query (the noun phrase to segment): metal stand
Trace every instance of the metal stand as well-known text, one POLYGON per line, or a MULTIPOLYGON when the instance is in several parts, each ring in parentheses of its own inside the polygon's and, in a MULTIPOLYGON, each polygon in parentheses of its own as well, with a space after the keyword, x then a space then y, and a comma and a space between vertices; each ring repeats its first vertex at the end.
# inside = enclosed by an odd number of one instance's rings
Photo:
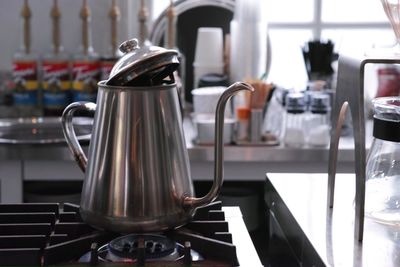
POLYGON ((379 58, 341 54, 339 58, 338 77, 335 103, 333 107, 332 122, 332 130, 329 155, 328 180, 328 208, 333 208, 335 180, 339 140, 342 127, 348 107, 350 108, 354 132, 355 152, 355 166, 356 182, 355 205, 355 221, 354 238, 361 242, 363 238, 364 218, 365 188, 366 148, 365 150, 365 127, 364 104, 364 75, 365 65, 369 63, 376 64, 391 64, 400 63, 400 58, 396 59, 387 57, 387 58, 379 56, 379 58))

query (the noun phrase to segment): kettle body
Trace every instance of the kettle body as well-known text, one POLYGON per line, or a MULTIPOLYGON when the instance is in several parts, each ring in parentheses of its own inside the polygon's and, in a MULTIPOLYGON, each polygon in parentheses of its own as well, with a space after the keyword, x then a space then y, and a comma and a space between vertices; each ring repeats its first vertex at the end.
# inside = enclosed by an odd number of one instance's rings
POLYGON ((147 88, 137 87, 120 87, 99 85, 97 112, 94 119, 93 132, 89 148, 86 176, 82 192, 81 215, 85 221, 103 228, 109 227, 116 231, 122 231, 126 229, 136 229, 140 231, 152 231, 169 228, 173 226, 184 224, 191 217, 191 213, 182 208, 180 204, 182 196, 193 196, 194 192, 190 177, 189 160, 183 133, 181 116, 178 105, 174 104, 178 102, 175 84, 147 88))
POLYGON ((195 198, 190 173, 190 164, 183 131, 182 119, 177 91, 175 83, 155 86, 140 87, 122 86, 110 86, 100 81, 98 91, 97 104, 86 102, 76 102, 69 105, 64 111, 62 119, 64 133, 68 144, 81 168, 86 173, 82 191, 80 211, 83 220, 94 227, 106 230, 125 233, 134 232, 149 232, 162 231, 180 226, 188 222, 192 217, 196 208, 206 205, 215 199, 219 192, 223 178, 222 162, 223 158, 222 136, 225 105, 229 98, 238 90, 252 90, 248 84, 237 83, 228 88, 221 97, 217 107, 215 162, 215 172, 214 183, 209 193, 201 198, 195 198), (95 110, 93 129, 87 159, 76 138, 72 123, 73 113, 78 110, 95 110))

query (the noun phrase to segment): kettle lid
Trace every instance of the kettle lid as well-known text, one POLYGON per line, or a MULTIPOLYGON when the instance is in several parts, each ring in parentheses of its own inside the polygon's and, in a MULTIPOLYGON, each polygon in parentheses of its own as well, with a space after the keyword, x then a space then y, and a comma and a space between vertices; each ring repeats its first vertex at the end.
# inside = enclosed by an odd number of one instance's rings
POLYGON ((107 85, 124 86, 122 85, 139 86, 144 86, 159 85, 163 83, 163 79, 171 75, 178 68, 179 64, 178 55, 177 51, 155 46, 147 46, 139 47, 139 43, 137 39, 132 39, 124 42, 119 46, 120 51, 124 54, 113 67, 110 74, 110 78, 106 82, 107 85))

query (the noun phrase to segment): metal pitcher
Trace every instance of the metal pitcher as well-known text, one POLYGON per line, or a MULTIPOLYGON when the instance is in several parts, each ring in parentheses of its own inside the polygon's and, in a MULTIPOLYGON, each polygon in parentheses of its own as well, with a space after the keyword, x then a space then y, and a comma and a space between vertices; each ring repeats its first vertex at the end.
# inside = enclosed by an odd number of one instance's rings
MULTIPOLYGON (((111 78, 98 84, 97 104, 86 102, 74 102, 65 109, 62 117, 63 131, 68 144, 75 158, 85 175, 81 199, 80 213, 83 220, 94 227, 116 232, 149 232, 162 231, 186 224, 194 215, 196 208, 207 205, 217 197, 223 181, 223 130, 225 105, 229 98, 238 90, 252 90, 251 86, 244 83, 235 83, 225 91, 218 102, 216 114, 216 134, 214 184, 208 194, 200 198, 195 197, 190 174, 189 159, 183 132, 182 119, 176 86, 173 81, 163 81, 162 76, 172 76, 165 69, 175 70, 164 64, 158 68, 152 68, 152 74, 145 72, 148 77, 157 77, 159 84, 154 85, 154 81, 144 81, 142 70, 132 74, 126 64, 122 64, 126 73, 112 72, 111 78), (78 110, 95 111, 92 135, 87 159, 76 137, 72 123, 73 113, 78 110), (141 83, 153 83, 147 86, 127 86, 135 79, 141 83), (116 83, 116 78, 123 85, 107 85, 116 83)), ((135 65, 137 71, 143 62, 136 58, 135 65)), ((136 48, 127 52, 133 53, 140 48, 136 48)), ((156 49, 165 51, 172 54, 171 50, 156 49)), ((147 61, 144 67, 148 67, 150 61, 147 61)), ((145 53, 145 61, 149 53, 145 53)))

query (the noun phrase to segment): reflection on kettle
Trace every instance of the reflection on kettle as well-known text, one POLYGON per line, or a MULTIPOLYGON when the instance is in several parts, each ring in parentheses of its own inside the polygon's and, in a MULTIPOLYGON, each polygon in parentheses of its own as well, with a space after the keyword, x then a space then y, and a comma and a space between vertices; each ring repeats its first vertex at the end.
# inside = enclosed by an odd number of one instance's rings
POLYGON ((216 114, 216 134, 214 182, 210 191, 205 197, 195 198, 190 173, 189 159, 184 138, 181 114, 175 82, 163 82, 163 78, 174 76, 170 74, 176 67, 169 67, 168 63, 176 65, 176 52, 153 46, 145 53, 136 45, 118 63, 114 67, 110 79, 99 83, 97 104, 86 102, 74 102, 65 109, 62 118, 64 134, 68 144, 85 176, 81 199, 81 215, 84 221, 97 228, 118 232, 147 232, 162 231, 183 225, 191 219, 197 208, 208 204, 217 197, 223 181, 223 148, 222 137, 225 105, 229 98, 239 90, 252 90, 250 85, 243 83, 235 83, 222 94, 218 103, 216 114), (93 130, 87 159, 76 138, 72 123, 73 113, 78 110, 95 111, 93 130), (156 76, 158 83, 147 86, 135 86, 134 81, 142 81, 156 76))

